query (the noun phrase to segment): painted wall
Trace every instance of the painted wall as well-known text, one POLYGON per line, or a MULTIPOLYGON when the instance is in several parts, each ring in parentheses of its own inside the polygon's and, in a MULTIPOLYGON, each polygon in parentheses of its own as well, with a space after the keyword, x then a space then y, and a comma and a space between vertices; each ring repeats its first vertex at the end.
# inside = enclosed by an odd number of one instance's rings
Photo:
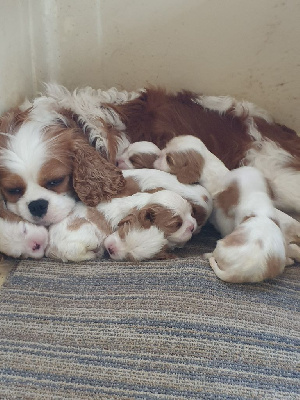
POLYGON ((254 102, 270 111, 278 121, 300 131, 299 95, 300 89, 300 0, 99 0, 0 0, 0 112, 18 103, 23 96, 31 96, 41 90, 43 81, 56 81, 70 88, 87 85, 104 89, 114 86, 131 90, 150 84, 164 86, 172 90, 183 88, 207 94, 223 95, 227 94, 254 102))

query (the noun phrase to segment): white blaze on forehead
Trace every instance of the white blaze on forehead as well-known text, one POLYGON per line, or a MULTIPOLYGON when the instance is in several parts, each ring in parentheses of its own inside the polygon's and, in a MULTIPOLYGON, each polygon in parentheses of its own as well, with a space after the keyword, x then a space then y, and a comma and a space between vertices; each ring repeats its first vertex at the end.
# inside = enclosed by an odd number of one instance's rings
POLYGON ((22 125, 18 132, 13 135, 9 135, 6 147, 0 150, 0 158, 1 164, 13 173, 17 174, 26 179, 31 178, 36 179, 38 173, 41 167, 45 162, 47 158, 47 145, 43 138, 42 126, 38 123, 30 121, 22 125))

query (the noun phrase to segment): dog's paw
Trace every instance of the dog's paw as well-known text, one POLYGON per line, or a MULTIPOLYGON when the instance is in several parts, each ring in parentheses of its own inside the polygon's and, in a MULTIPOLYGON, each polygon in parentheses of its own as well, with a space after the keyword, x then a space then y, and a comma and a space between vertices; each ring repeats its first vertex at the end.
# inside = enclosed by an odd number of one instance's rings
POLYGON ((42 226, 37 226, 30 223, 21 221, 17 225, 17 229, 14 244, 13 242, 14 251, 17 257, 28 258, 42 258, 44 255, 46 247, 48 243, 48 232, 46 228, 42 226))

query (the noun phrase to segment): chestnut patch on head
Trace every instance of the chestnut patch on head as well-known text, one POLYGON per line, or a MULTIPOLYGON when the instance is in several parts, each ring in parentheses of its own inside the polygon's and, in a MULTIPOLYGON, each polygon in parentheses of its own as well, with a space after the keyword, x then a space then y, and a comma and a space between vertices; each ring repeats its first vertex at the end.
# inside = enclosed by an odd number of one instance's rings
POLYGON ((225 190, 217 194, 216 198, 215 199, 216 206, 223 210, 224 214, 229 217, 230 217, 230 213, 234 207, 236 207, 239 201, 239 190, 237 182, 232 182, 225 190))
POLYGON ((38 182, 40 186, 44 187, 49 190, 51 190, 57 193, 65 193, 69 191, 72 187, 70 179, 72 172, 72 166, 70 160, 66 163, 54 158, 45 162, 40 171, 38 177, 38 182))
POLYGON ((182 152, 171 152, 166 154, 166 160, 170 169, 170 173, 175 174, 180 183, 189 184, 199 182, 203 170, 204 164, 204 160, 201 154, 193 150, 189 150, 182 152))
POLYGON ((19 198, 23 196, 26 190, 26 184, 22 178, 19 175, 11 173, 6 173, 3 171, 0 175, 0 181, 2 192, 4 197, 8 202, 15 203, 19 200, 19 198))
POLYGON ((135 154, 130 157, 129 156, 129 160, 132 164, 135 169, 148 168, 153 168, 153 164, 154 162, 158 157, 159 156, 153 153, 141 153, 139 154, 135 154))
POLYGON ((129 215, 128 215, 121 220, 118 225, 118 233, 121 240, 124 240, 134 225, 136 226, 140 226, 140 224, 137 216, 138 212, 136 208, 134 208, 129 215))
POLYGON ((141 209, 138 216, 139 220, 141 224, 144 228, 148 228, 152 225, 154 225, 164 232, 165 236, 167 237, 174 233, 181 227, 183 222, 181 217, 177 215, 174 215, 173 211, 161 205, 157 204, 152 204, 141 209))

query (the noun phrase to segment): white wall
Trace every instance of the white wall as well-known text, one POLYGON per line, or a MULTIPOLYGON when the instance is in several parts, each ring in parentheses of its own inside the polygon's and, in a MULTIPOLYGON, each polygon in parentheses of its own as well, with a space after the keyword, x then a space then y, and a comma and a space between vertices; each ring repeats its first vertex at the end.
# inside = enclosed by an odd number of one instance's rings
POLYGON ((300 89, 300 0, 0 0, 0 111, 16 104, 24 94, 30 96, 40 90, 42 81, 56 80, 71 89, 86 85, 105 89, 111 86, 131 90, 148 84, 161 85, 173 90, 184 88, 208 94, 222 95, 227 94, 252 101, 269 110, 278 121, 300 131, 299 95, 300 89))

